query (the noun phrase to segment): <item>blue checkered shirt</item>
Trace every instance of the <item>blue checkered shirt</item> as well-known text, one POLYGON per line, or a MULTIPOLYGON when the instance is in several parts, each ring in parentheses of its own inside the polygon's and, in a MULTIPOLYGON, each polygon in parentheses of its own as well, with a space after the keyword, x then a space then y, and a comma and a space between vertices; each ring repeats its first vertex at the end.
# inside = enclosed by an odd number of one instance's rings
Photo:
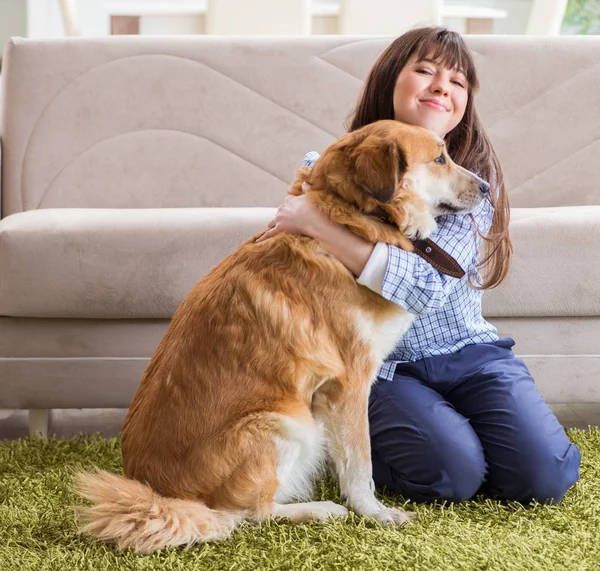
MULTIPOLYGON (((469 275, 472 283, 479 284, 481 278, 476 268, 483 239, 475 232, 469 215, 443 215, 436 218, 439 228, 429 237, 456 260, 465 271, 464 278, 454 278, 441 273, 417 255, 388 244, 388 260, 381 295, 417 316, 413 324, 381 366, 378 377, 392 381, 396 365, 401 362, 414 361, 432 356, 452 353, 469 344, 492 342, 499 338, 497 329, 482 317, 482 291, 471 288, 467 280, 469 275)), ((472 213, 482 234, 486 235, 491 225, 494 209, 489 200, 484 200, 472 213)), ((320 154, 313 151, 306 154, 303 161, 304 166, 312 167, 320 154)))

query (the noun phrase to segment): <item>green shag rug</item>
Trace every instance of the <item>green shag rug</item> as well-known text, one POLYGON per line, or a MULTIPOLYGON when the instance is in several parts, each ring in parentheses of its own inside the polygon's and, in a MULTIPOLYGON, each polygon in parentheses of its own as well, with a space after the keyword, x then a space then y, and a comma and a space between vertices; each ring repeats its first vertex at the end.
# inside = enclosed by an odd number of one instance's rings
MULTIPOLYGON (((80 502, 70 491, 74 468, 96 465, 111 471, 121 472, 119 440, 85 436, 62 440, 29 439, 0 443, 0 570, 25 571, 34 569, 55 570, 232 570, 409 570, 413 571, 536 570, 553 571, 600 570, 600 434, 596 426, 585 431, 571 430, 568 435, 582 450, 581 480, 557 506, 504 504, 485 499, 457 504, 416 505, 392 496, 383 496, 383 502, 419 513, 418 522, 404 528, 384 528, 372 521, 351 514, 346 519, 328 523, 297 524, 271 521, 256 527, 244 524, 227 540, 212 544, 202 544, 189 549, 168 549, 150 556, 139 556, 129 552, 117 552, 112 548, 78 535, 70 506, 80 502)), ((339 490, 332 480, 318 485, 315 499, 339 501, 339 490)))

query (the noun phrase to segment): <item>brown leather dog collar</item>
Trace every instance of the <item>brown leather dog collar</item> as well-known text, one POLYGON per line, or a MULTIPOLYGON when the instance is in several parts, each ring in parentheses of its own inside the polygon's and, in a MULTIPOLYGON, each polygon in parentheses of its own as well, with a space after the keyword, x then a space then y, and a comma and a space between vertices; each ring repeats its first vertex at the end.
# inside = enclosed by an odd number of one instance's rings
POLYGON ((466 273, 454 258, 428 238, 424 240, 411 240, 415 248, 415 253, 432 265, 439 271, 453 277, 462 278, 466 273))
MULTIPOLYGON (((447 275, 454 277, 461 278, 465 275, 465 271, 455 259, 431 240, 425 239, 423 240, 411 240, 415 249, 415 253, 429 263, 439 271, 447 275)), ((385 223, 395 226, 385 213, 381 209, 373 214, 385 223)))

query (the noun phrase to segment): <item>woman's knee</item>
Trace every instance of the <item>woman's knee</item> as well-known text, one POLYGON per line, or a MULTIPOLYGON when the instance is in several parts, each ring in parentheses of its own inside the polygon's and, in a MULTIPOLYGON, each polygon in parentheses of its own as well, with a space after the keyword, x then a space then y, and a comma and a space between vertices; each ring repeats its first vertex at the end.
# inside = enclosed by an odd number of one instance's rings
POLYGON ((579 450, 572 442, 563 456, 559 457, 553 454, 549 454, 545 457, 536 459, 535 470, 531 471, 516 481, 514 490, 510 491, 505 495, 507 499, 518 501, 523 503, 533 501, 546 504, 557 504, 578 479, 581 457, 579 450))
POLYGON ((469 498, 476 494, 484 479, 486 467, 482 445, 469 421, 433 390, 406 376, 401 381, 382 384, 370 400, 369 417, 373 465, 373 479, 378 487, 385 487, 415 501, 429 501, 440 499, 459 501, 469 498))
POLYGON ((385 487, 413 501, 424 502, 443 500, 458 502, 472 498, 482 485, 486 474, 486 464, 480 442, 476 439, 472 442, 467 438, 461 442, 455 441, 452 446, 432 447, 416 457, 410 466, 389 464, 384 463, 377 454, 377 450, 373 450, 373 478, 378 487, 385 487))

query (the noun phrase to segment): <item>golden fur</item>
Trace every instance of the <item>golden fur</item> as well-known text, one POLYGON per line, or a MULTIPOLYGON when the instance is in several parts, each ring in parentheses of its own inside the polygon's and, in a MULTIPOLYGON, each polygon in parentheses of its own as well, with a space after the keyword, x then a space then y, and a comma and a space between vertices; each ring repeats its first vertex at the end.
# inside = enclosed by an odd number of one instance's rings
MULTIPOLYGON (((77 491, 94 504, 80 509, 83 532, 145 554, 169 546, 223 538, 243 519, 261 520, 269 516, 286 517, 296 521, 344 516, 347 508, 328 502, 310 502, 311 484, 328 454, 345 499, 354 510, 384 523, 404 524, 409 515, 379 503, 373 493, 367 411, 368 394, 378 368, 414 318, 398 306, 357 283, 353 275, 313 239, 283 233, 258 244, 251 238, 197 282, 174 314, 169 327, 146 368, 123 427, 122 446, 125 477, 99 472, 78 474, 77 491), (288 503, 299 498, 305 503, 288 503)), ((327 148, 312 169, 301 169, 289 192, 299 195, 303 180, 312 184, 308 195, 328 217, 372 242, 380 240, 412 250, 408 237, 425 237, 435 229, 434 216, 453 205, 466 211, 480 201, 477 177, 450 162, 441 140, 426 130, 384 120, 348 134, 327 148), (380 219, 382 212, 393 225, 380 219)))

